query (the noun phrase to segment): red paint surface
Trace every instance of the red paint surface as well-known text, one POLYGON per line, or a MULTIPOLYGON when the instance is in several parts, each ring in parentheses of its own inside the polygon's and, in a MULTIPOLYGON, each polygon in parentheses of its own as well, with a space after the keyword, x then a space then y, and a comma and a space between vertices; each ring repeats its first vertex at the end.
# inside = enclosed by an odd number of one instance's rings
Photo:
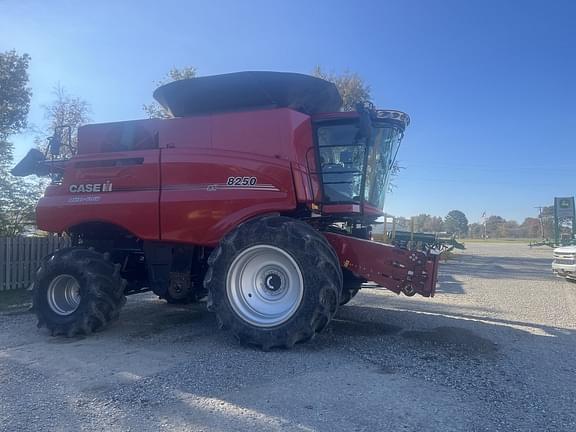
POLYGON ((258 215, 273 212, 288 212, 296 209, 298 203, 311 203, 314 193, 308 174, 306 155, 313 154, 309 161, 314 165, 311 117, 289 109, 274 109, 163 120, 146 120, 85 126, 79 129, 79 155, 67 161, 62 184, 50 187, 38 204, 37 217, 40 229, 53 232, 62 232, 80 223, 96 221, 115 223, 145 240, 160 240, 213 246, 229 231, 243 221, 258 215), (113 192, 85 193, 70 193, 70 185, 103 183, 107 181, 113 182, 113 192), (77 163, 99 162, 143 158, 143 164, 120 166, 77 167, 77 163), (256 177, 257 183, 252 187, 230 187, 226 184, 229 177, 256 177), (110 151, 124 141, 134 144, 135 151, 110 151))
POLYGON ((76 163, 96 160, 93 155, 77 156, 67 163, 61 186, 50 186, 36 207, 37 222, 40 229, 51 232, 61 232, 81 223, 93 221, 115 223, 145 240, 159 239, 159 209, 158 202, 160 182, 159 173, 159 150, 146 150, 126 152, 103 153, 97 154, 97 160, 102 161, 142 157, 144 160, 142 165, 114 167, 76 168, 76 163), (113 191, 104 193, 69 193, 69 185, 105 183, 108 179, 113 183, 113 191))
POLYGON ((431 255, 418 251, 410 251, 389 245, 332 233, 323 233, 336 251, 342 266, 367 279, 373 281, 394 292, 400 293, 407 282, 420 294, 426 297, 433 296, 436 288, 438 265, 437 256, 431 255))

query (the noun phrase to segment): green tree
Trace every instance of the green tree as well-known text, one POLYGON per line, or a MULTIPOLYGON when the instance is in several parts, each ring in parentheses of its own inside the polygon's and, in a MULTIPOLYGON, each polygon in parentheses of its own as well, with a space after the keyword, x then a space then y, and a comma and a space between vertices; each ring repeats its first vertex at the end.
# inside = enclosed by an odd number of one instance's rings
POLYGON ((11 196, 13 188, 12 181, 9 171, 13 159, 12 154, 13 149, 12 144, 5 140, 0 138, 0 236, 6 235, 5 230, 9 223, 11 214, 10 210, 11 204, 11 196))
POLYGON ((432 216, 428 214, 421 214, 414 217, 414 223, 415 231, 420 232, 439 232, 443 231, 443 221, 441 217, 432 216))
POLYGON ((466 235, 468 232, 468 219, 462 211, 456 210, 452 210, 446 215, 444 222, 444 227, 446 231, 453 234, 466 235))
POLYGON ((483 224, 477 223, 473 223, 469 225, 469 237, 472 238, 483 238, 484 232, 484 228, 483 224))
POLYGON ((36 190, 32 182, 15 178, 10 175, 9 171, 13 163, 13 145, 9 140, 9 136, 20 132, 27 126, 27 117, 29 110, 31 91, 28 85, 29 80, 28 69, 30 58, 27 54, 18 55, 14 50, 0 53, 0 236, 9 236, 21 233, 32 219, 33 211, 37 197, 36 190))
POLYGON ((34 224, 34 212, 36 204, 43 191, 43 183, 29 179, 15 178, 8 173, 0 178, 0 236, 14 236, 23 233, 27 227, 34 224))
POLYGON ((534 239, 541 238, 542 234, 542 226, 539 218, 527 217, 524 221, 520 226, 522 233, 521 237, 534 239))
MULTIPOLYGON (((188 79, 197 77, 197 69, 193 67, 185 67, 183 68, 173 68, 168 72, 164 78, 156 82, 155 83, 156 87, 175 81, 184 79, 188 79)), ((143 110, 149 118, 162 118, 160 119, 172 118, 171 114, 155 101, 151 102, 153 103, 143 105, 143 110)))
POLYGON ((486 219, 486 233, 489 238, 500 238, 504 230, 504 226, 506 221, 503 217, 494 215, 492 215, 486 219))
POLYGON ((518 224, 515 220, 507 220, 501 227, 502 232, 501 230, 500 238, 517 238, 521 237, 521 230, 518 224))
POLYGON ((4 140, 10 135, 21 132, 26 127, 31 95, 31 91, 28 85, 28 69, 30 58, 27 54, 18 55, 14 50, 0 53, 0 139, 4 140))
POLYGON ((313 72, 313 76, 329 81, 335 84, 343 100, 342 111, 355 111, 358 103, 371 102, 372 98, 370 88, 358 74, 347 71, 341 74, 329 73, 323 70, 320 66, 316 66, 313 72))

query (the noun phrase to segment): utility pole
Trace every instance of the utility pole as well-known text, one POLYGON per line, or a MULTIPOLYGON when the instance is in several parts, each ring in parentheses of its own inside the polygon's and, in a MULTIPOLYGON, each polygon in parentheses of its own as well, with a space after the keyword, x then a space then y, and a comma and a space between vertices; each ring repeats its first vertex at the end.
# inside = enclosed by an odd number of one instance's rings
POLYGON ((542 206, 536 206, 535 208, 539 210, 539 218, 541 235, 541 239, 544 239, 544 227, 542 215, 542 210, 546 207, 542 206))

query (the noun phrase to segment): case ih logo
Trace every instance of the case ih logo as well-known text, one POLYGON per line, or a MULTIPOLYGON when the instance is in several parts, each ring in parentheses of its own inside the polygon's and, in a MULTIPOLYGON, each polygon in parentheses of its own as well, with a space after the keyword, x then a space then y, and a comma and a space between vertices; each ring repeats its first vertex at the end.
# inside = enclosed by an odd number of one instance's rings
POLYGON ((89 193, 108 192, 112 192, 112 182, 106 181, 105 183, 87 184, 81 184, 79 185, 73 184, 69 186, 69 192, 74 193, 89 193))

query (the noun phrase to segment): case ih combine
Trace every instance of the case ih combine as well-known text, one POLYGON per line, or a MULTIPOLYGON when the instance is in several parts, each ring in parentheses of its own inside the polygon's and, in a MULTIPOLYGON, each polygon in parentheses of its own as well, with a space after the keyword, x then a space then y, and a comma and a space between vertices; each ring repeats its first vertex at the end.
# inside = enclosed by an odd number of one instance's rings
POLYGON ((354 296, 368 279, 399 294, 433 296, 438 272, 436 251, 412 251, 371 241, 371 224, 381 215, 391 167, 410 117, 402 112, 360 107, 354 112, 339 112, 342 100, 334 84, 305 75, 269 72, 245 72, 172 82, 157 89, 153 95, 175 118, 153 119, 83 126, 79 129, 77 155, 65 160, 59 157, 60 139, 52 138, 48 157, 33 149, 13 171, 14 175, 51 175, 52 182, 37 206, 37 225, 45 231, 69 234, 73 246, 46 256, 35 277, 33 301, 39 324, 53 333, 71 336, 98 331, 117 318, 127 295, 149 290, 172 303, 197 301, 207 296, 208 308, 216 314, 220 326, 231 331, 240 341, 264 348, 287 347, 310 339, 328 325, 338 308, 354 296))

